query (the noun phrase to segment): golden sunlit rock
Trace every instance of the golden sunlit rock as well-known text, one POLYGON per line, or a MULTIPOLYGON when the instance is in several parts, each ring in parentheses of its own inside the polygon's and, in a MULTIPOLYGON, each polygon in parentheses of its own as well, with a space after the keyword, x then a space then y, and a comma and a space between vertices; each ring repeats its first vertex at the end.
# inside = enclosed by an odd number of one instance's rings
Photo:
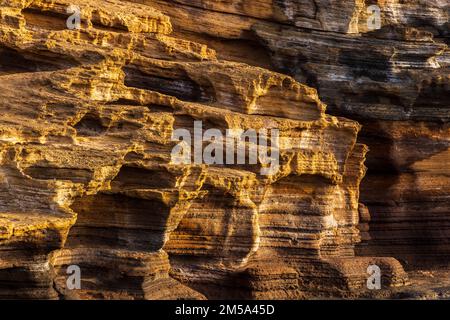
MULTIPOLYGON (((365 1, 318 1, 314 10, 307 1, 237 1, 1 0, 0 15, 0 298, 63 299, 300 299, 322 297, 391 297, 408 289, 411 282, 404 268, 419 259, 411 252, 409 235, 430 243, 423 250, 440 241, 442 260, 448 262, 450 232, 448 168, 450 135, 448 125, 448 36, 440 35, 444 8, 438 0, 423 11, 424 19, 434 18, 435 31, 387 30, 367 31, 365 1), (184 132, 198 142, 196 124, 201 122, 203 131, 213 130, 222 137, 213 141, 225 146, 235 142, 229 131, 278 132, 279 141, 266 147, 280 158, 275 170, 265 174, 268 164, 261 155, 261 139, 240 141, 246 149, 259 151, 254 163, 174 162, 173 154, 176 132, 184 132), (368 266, 378 265, 382 273, 382 291, 367 290, 368 266), (68 266, 81 267, 81 289, 73 290, 67 286, 68 266), (414 216, 423 218, 418 226, 439 224, 439 230, 415 236, 414 216), (68 20, 79 9, 80 25, 69 29, 68 20), (360 193, 360 184, 366 174, 366 153, 370 172, 360 193), (379 58, 361 64, 367 51, 379 58), (400 108, 391 107, 402 96, 408 102, 400 108), (411 198, 439 203, 434 209, 411 198), (415 66, 413 71, 404 67, 405 60, 415 66)), ((406 24, 411 21, 416 0, 406 12, 394 1, 381 1, 386 12, 383 24, 406 24)), ((201 153, 207 141, 200 142, 201 153)))

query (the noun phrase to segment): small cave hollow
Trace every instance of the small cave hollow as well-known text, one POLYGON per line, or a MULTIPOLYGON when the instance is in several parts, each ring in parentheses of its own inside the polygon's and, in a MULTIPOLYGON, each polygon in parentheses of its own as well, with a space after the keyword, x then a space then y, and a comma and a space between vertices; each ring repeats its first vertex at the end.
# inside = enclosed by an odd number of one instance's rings
POLYGON ((30 54, 22 53, 11 48, 4 47, 0 47, 0 75, 9 74, 34 72, 56 71, 74 67, 80 64, 70 57, 57 57, 47 53, 41 56, 37 53, 30 54))
POLYGON ((84 115, 82 119, 74 126, 77 131, 77 135, 81 137, 98 136, 103 134, 107 131, 107 127, 102 123, 100 118, 94 114, 89 113, 85 115, 84 115))
POLYGON ((153 91, 166 95, 173 96, 181 100, 191 102, 207 103, 215 101, 215 96, 211 87, 202 86, 188 77, 172 78, 168 78, 157 75, 147 74, 135 68, 129 67, 124 68, 125 76, 125 85, 129 87, 153 91))
POLYGON ((126 165, 121 168, 119 173, 111 183, 112 189, 117 191, 121 190, 144 189, 168 189, 173 187, 176 184, 175 177, 162 170, 152 170, 141 168, 126 165))
POLYGON ((71 248, 81 247, 90 248, 97 248, 120 249, 136 251, 144 251, 149 252, 158 250, 163 246, 166 222, 169 211, 167 207, 159 200, 150 200, 131 197, 125 195, 103 192, 96 195, 81 197, 76 199, 71 207, 78 215, 77 221, 70 231, 67 242, 66 247, 71 248))

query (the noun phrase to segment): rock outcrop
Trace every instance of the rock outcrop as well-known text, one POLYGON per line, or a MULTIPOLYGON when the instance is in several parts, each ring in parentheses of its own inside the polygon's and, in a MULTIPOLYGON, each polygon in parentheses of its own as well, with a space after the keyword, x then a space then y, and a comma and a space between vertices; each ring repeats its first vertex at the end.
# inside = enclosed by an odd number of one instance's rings
POLYGON ((413 0, 405 12, 395 2, 384 1, 385 29, 367 33, 364 1, 223 1, 1 0, 0 13, 0 298, 83 299, 208 299, 220 298, 275 299, 394 296, 409 279, 398 259, 409 264, 424 260, 448 264, 449 236, 448 143, 448 11, 444 0, 425 5, 413 0), (173 152, 179 131, 194 138, 193 159, 198 147, 216 159, 232 157, 231 163, 187 161, 175 161, 173 152), (383 291, 369 291, 366 285, 369 265, 381 267, 383 291), (217 146, 246 146, 246 162, 236 163, 237 150, 219 156, 217 146), (68 268, 75 265, 81 269, 81 289, 68 288, 68 268), (267 156, 280 155, 276 170, 268 170, 268 159, 260 156, 249 162, 251 150, 267 151, 267 156), (225 134, 242 130, 268 134, 255 140, 225 134), (80 9, 80 28, 68 29, 67 19, 75 10, 80 9), (363 182, 361 204, 359 186, 366 172, 364 162, 368 149, 363 143, 369 144, 369 175, 363 182), (400 27, 407 24, 428 26, 426 30, 400 27), (418 256, 417 241, 428 260, 418 256), (196 127, 201 120, 203 145, 196 127))
POLYGON ((222 2, 210 0, 189 1, 181 0, 165 1, 139 1, 150 3, 171 17, 175 34, 206 44, 217 50, 219 58, 240 61, 290 75, 300 82, 318 89, 319 97, 328 105, 327 109, 330 114, 356 120, 363 126, 357 140, 369 147, 366 164, 369 169, 361 185, 361 203, 360 227, 363 241, 357 248, 358 255, 394 256, 409 270, 449 270, 450 254, 449 148, 450 144, 449 119, 450 115, 449 24, 450 4, 446 1, 348 0, 248 1, 222 2), (381 29, 371 28, 373 4, 379 7, 381 29))

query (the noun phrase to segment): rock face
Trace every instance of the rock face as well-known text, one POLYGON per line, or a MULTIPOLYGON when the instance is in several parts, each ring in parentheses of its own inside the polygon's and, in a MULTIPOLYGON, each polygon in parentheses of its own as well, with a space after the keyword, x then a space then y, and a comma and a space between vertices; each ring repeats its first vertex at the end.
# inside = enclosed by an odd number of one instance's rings
POLYGON ((1 0, 0 13, 0 298, 82 299, 293 299, 319 297, 392 297, 410 282, 399 260, 408 268, 424 261, 449 265, 449 144, 448 5, 446 1, 409 1, 408 5, 392 1, 381 2, 384 28, 368 33, 365 1, 161 1, 71 0, 35 1, 1 0), (189 158, 179 162, 174 155, 180 132, 194 139, 189 158), (367 290, 368 266, 379 265, 382 276, 382 291, 367 290), (68 277, 72 266, 81 270, 81 288, 71 289, 68 277), (229 163, 197 161, 197 147, 217 160, 225 156, 229 163), (73 5, 79 6, 80 28, 70 29, 66 21, 79 11, 73 5), (239 139, 228 132, 259 132, 257 139, 239 139), (359 186, 366 172, 365 162, 367 145, 369 174, 363 181, 361 202, 359 186), (243 162, 238 162, 240 145, 248 149, 243 162), (274 171, 264 156, 279 160, 274 171), (260 152, 252 163, 252 150, 260 152))
POLYGON ((395 0, 375 1, 304 0, 292 1, 230 1, 226 3, 212 0, 175 0, 171 1, 142 1, 155 5, 172 19, 175 34, 204 43, 217 50, 219 58, 236 60, 291 75, 298 81, 318 89, 319 96, 328 106, 328 113, 356 120, 363 126, 357 140, 369 147, 366 164, 369 170, 361 185, 361 207, 360 224, 362 243, 357 246, 357 255, 394 256, 409 270, 443 268, 448 271, 450 259, 450 188, 449 180, 450 134, 449 119, 450 115, 449 30, 450 3, 446 1, 395 0), (371 29, 373 5, 379 6, 380 29, 371 29))

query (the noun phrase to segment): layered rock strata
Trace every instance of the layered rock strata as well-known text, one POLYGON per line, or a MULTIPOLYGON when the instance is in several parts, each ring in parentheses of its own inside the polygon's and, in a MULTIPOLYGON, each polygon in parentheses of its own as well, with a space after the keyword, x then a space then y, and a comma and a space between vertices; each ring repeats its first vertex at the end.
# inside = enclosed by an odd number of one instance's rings
MULTIPOLYGON (((365 173, 364 161, 367 148, 356 141, 360 126, 357 122, 326 114, 326 106, 319 98, 316 90, 286 75, 218 57, 217 52, 203 44, 183 38, 181 33, 174 33, 171 19, 156 9, 161 3, 136 4, 120 1, 29 1, 3 0, 0 7, 0 89, 0 297, 5 298, 122 299, 303 298, 323 296, 355 296, 367 294, 367 266, 375 264, 382 269, 384 289, 406 284, 407 277, 398 261, 392 258, 355 257, 355 247, 360 241, 359 185, 365 173), (273 154, 279 153, 279 167, 265 176, 261 173, 268 165, 260 156, 255 164, 229 165, 175 162, 172 154, 177 129, 195 133, 195 122, 202 121, 203 128, 223 133, 227 130, 279 131, 279 143, 268 146, 273 154), (79 6, 81 22, 80 29, 67 29, 68 6, 79 6), (81 289, 68 287, 68 267, 75 265, 81 269, 81 289)), ((229 145, 230 136, 223 135, 210 143, 229 145)), ((257 147, 253 140, 238 142, 251 150, 257 147)))
POLYGON ((450 116, 449 35, 449 15, 450 5, 448 1, 346 0, 251 1, 175 0, 170 1, 148 0, 135 1, 150 3, 171 17, 175 34, 204 43, 217 50, 220 58, 236 60, 267 68, 293 76, 298 81, 318 89, 320 98, 326 103, 331 114, 356 120, 363 126, 358 141, 367 145, 370 150, 366 164, 369 169, 361 188, 361 201, 368 209, 363 208, 361 228, 364 242, 357 248, 360 255, 384 255, 397 257, 407 269, 426 269, 443 268, 449 271, 450 253, 449 149, 450 145, 449 120, 450 116), (379 8, 380 28, 373 28, 374 5, 379 8))

